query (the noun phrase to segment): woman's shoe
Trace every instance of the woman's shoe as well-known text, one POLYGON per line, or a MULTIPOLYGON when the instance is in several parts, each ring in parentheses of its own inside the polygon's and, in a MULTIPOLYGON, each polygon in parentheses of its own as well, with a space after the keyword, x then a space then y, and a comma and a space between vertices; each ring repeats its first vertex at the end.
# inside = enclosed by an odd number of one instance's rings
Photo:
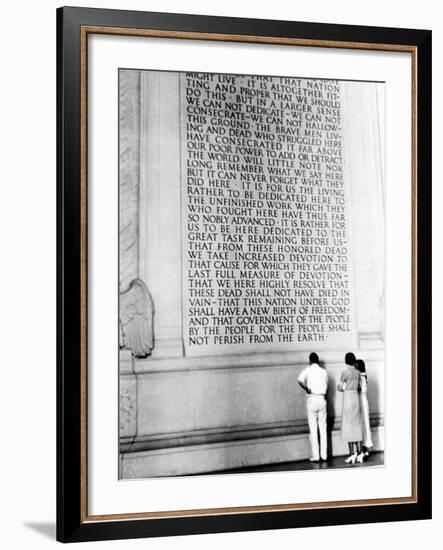
POLYGON ((351 455, 345 460, 345 463, 350 464, 354 464, 356 462, 357 458, 357 453, 355 453, 351 455))
POLYGON ((357 455, 356 462, 359 463, 363 463, 364 459, 364 455, 365 456, 363 452, 361 452, 357 455))

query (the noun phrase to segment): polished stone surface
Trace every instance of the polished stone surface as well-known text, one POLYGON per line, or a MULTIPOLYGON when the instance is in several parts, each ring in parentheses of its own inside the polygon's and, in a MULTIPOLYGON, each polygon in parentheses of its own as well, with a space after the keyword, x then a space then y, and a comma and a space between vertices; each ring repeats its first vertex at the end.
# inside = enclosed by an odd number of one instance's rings
POLYGON ((260 466, 254 466, 210 473, 213 475, 225 475, 235 473, 250 473, 261 472, 284 471, 319 470, 345 468, 361 468, 379 466, 384 466, 384 452, 375 452, 365 459, 364 463, 358 464, 349 464, 345 463, 345 457, 332 457, 325 462, 323 461, 314 463, 309 461, 304 460, 275 464, 271 464, 260 466))

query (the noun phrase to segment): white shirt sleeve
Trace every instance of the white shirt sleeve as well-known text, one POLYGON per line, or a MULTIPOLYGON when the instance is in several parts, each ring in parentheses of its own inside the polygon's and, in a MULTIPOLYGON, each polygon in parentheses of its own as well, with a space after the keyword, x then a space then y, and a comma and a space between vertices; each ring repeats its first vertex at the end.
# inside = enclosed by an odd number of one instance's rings
POLYGON ((307 377, 307 369, 305 368, 300 374, 298 378, 298 381, 301 382, 306 385, 307 377))

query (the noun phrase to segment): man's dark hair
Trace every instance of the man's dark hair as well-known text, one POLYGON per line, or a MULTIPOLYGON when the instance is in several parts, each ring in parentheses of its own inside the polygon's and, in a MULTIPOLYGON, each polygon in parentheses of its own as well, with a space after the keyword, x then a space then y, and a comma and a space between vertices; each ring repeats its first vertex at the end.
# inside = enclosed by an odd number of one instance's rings
POLYGON ((309 361, 312 365, 312 363, 317 363, 319 362, 319 358, 317 354, 318 353, 312 352, 309 356, 309 361))
POLYGON ((347 365, 354 366, 356 362, 356 358, 354 354, 352 352, 348 352, 345 356, 345 362, 347 365))

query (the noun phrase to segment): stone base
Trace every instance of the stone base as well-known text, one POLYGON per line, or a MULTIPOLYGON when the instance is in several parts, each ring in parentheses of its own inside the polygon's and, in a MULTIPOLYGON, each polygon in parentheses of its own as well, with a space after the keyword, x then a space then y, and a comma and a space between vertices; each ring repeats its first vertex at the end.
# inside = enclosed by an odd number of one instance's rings
MULTIPOLYGON (((310 457, 310 447, 308 433, 286 436, 213 443, 214 444, 193 445, 128 453, 122 453, 120 461, 120 479, 130 479, 208 473, 223 470, 252 466, 305 460, 310 457)), ((342 441, 339 430, 331 432, 330 451, 331 456, 343 456, 348 454, 348 445, 342 441)), ((373 451, 384 450, 384 427, 380 426, 372 430, 374 444, 373 451)))

